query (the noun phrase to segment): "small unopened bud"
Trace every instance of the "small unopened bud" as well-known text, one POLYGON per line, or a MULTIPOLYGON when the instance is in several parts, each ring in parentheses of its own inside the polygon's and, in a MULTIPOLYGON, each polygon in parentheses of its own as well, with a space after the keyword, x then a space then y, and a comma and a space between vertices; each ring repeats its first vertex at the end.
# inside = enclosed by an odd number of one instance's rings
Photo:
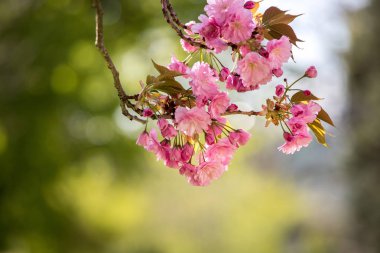
POLYGON ((280 67, 279 69, 276 69, 272 70, 273 75, 277 77, 278 78, 282 76, 283 75, 283 71, 280 67))
POLYGON ((248 1, 244 4, 244 8, 247 9, 253 9, 255 6, 256 5, 254 1, 248 1))
POLYGON ((310 66, 312 67, 309 67, 305 73, 305 77, 306 76, 310 78, 316 78, 318 74, 317 70, 314 66, 310 66))
POLYGON ((230 73, 229 69, 225 67, 224 66, 220 72, 219 78, 221 82, 224 82, 226 80, 230 73))
POLYGON ((151 117, 154 113, 150 108, 146 108, 145 110, 144 108, 143 115, 145 117, 151 117))
POLYGON ((303 91, 304 95, 309 96, 312 94, 310 90, 307 90, 303 91))
POLYGON ((230 104, 232 105, 228 106, 227 111, 230 112, 236 112, 238 110, 238 106, 235 104, 230 104))
POLYGON ((260 48, 260 50, 258 52, 262 57, 267 58, 269 57, 269 53, 266 49, 262 48, 260 48))

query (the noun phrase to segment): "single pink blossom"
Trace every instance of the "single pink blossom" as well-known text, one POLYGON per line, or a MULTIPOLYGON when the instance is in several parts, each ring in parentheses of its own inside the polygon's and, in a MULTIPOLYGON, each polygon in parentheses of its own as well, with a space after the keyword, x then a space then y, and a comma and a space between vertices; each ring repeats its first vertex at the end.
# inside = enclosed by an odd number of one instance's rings
POLYGON ((225 92, 221 92, 215 96, 214 97, 211 102, 209 106, 209 111, 212 118, 214 118, 218 117, 225 112, 230 104, 230 100, 227 93, 225 92))
POLYGON ((212 17, 216 17, 215 18, 219 25, 223 25, 228 17, 230 15, 238 13, 242 10, 244 10, 242 1, 240 0, 207 0, 207 4, 204 8, 208 16, 212 17))
POLYGON ((307 123, 305 123, 302 119, 293 117, 287 123, 289 127, 294 135, 300 135, 298 134, 305 135, 308 131, 307 123))
POLYGON ((281 97, 283 96, 285 92, 285 88, 284 85, 280 85, 282 84, 276 86, 276 93, 275 91, 276 96, 281 97))
POLYGON ((252 13, 248 10, 244 9, 238 13, 233 14, 228 17, 226 22, 222 29, 222 37, 228 41, 235 44, 248 40, 252 35, 252 33, 256 27, 256 24, 254 23, 252 13))
POLYGON ((247 54, 243 59, 238 62, 238 67, 237 71, 240 75, 242 79, 244 87, 254 86, 259 87, 257 86, 262 85, 268 83, 272 78, 272 70, 267 60, 254 52, 250 52, 252 53, 247 54))
POLYGON ((251 134, 243 130, 237 130, 237 131, 230 133, 229 137, 228 137, 232 145, 237 146, 241 145, 242 146, 246 144, 249 140, 251 138, 251 134))
POLYGON ((310 66, 312 67, 309 67, 305 73, 305 77, 306 76, 310 78, 316 78, 318 74, 317 69, 316 70, 315 66, 310 66))
POLYGON ((175 114, 175 121, 177 124, 177 129, 181 131, 185 134, 189 136, 193 136, 196 133, 200 134, 204 131, 202 130, 207 130, 208 126, 210 125, 211 121, 210 115, 203 109, 197 107, 191 108, 193 109, 188 109, 184 107, 180 107, 176 109, 175 114))
POLYGON ((294 117, 302 120, 306 123, 311 123, 316 119, 317 115, 321 109, 321 106, 316 103, 312 101, 311 101, 307 104, 297 104, 293 106, 290 110, 294 117))
POLYGON ((283 36, 278 40, 272 40, 268 42, 267 46, 267 50, 269 54, 268 58, 272 69, 276 69, 281 68, 282 64, 288 61, 291 56, 291 52, 292 46, 288 37, 287 36, 283 36))
POLYGON ((168 149, 165 155, 165 159, 164 162, 167 167, 172 168, 179 169, 182 161, 181 160, 181 150, 179 147, 175 147, 171 149, 168 149))
POLYGON ((136 144, 145 148, 146 147, 149 145, 149 138, 150 140, 149 134, 145 131, 141 133, 138 138, 136 142, 136 144))
POLYGON ((240 54, 244 57, 249 53, 252 52, 252 51, 249 45, 245 45, 241 46, 239 50, 240 50, 240 54))
POLYGON ((212 161, 210 162, 204 162, 200 164, 197 168, 195 173, 189 178, 189 182, 193 185, 196 186, 206 186, 210 184, 213 181, 221 177, 222 174, 226 171, 226 167, 224 166, 220 163, 216 161, 212 161))
POLYGON ((157 123, 160 129, 161 133, 163 137, 169 139, 175 137, 177 134, 177 132, 173 126, 174 125, 169 124, 169 123, 166 119, 160 118, 157 123))
POLYGON ((192 53, 198 50, 198 48, 194 46, 193 47, 190 43, 183 39, 181 39, 180 42, 183 49, 185 51, 189 53, 192 53))
POLYGON ((187 163, 185 163, 180 169, 179 171, 181 175, 184 175, 189 178, 189 182, 190 180, 193 176, 194 176, 197 171, 197 169, 194 165, 187 163))
POLYGON ((178 60, 175 56, 172 56, 171 61, 172 62, 168 65, 168 69, 181 73, 185 75, 189 70, 188 66, 182 62, 178 60))
POLYGON ((285 144, 278 148, 281 151, 286 154, 293 154, 297 151, 301 151, 299 150, 303 147, 307 147, 310 143, 312 141, 312 137, 307 132, 306 135, 302 134, 293 136, 292 134, 285 132, 284 134, 284 138, 286 142, 285 144))
POLYGON ((214 76, 214 72, 207 63, 198 62, 193 65, 193 66, 190 72, 189 73, 189 77, 191 78, 190 85, 193 89, 193 93, 197 96, 204 97, 208 99, 218 94, 218 87, 217 83, 216 83, 218 79, 214 76))
POLYGON ((229 164, 236 149, 236 147, 235 146, 231 144, 230 140, 228 138, 224 138, 220 140, 215 144, 208 147, 207 148, 205 153, 206 161, 217 161, 222 164, 226 166, 229 164))

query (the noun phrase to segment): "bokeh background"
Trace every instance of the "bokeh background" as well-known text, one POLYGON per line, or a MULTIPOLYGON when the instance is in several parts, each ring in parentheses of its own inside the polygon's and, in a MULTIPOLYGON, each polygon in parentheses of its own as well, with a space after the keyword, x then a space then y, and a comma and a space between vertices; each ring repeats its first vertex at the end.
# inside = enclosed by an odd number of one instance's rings
MULTIPOLYGON (((319 78, 302 84, 326 99, 322 103, 335 119, 337 127, 329 130, 335 138, 329 138, 330 149, 315 144, 293 156, 285 156, 275 150, 281 143, 281 133, 274 128, 264 129, 262 121, 231 119, 237 127, 250 127, 253 137, 249 145, 239 151, 228 171, 221 179, 206 188, 193 188, 175 170, 169 169, 156 162, 154 157, 135 145, 135 140, 142 127, 122 117, 111 77, 94 45, 94 13, 89 1, 61 0, 0 0, 0 253, 95 253, 99 252, 120 253, 236 252, 285 253, 376 253, 380 252, 380 119, 379 50, 380 2, 356 0, 285 1, 266 0, 261 4, 263 8, 273 5, 304 15, 294 22, 294 29, 305 42, 294 52, 297 64, 289 63, 286 70, 289 79, 293 79, 311 65, 316 65, 320 73, 319 78)), ((129 93, 138 93, 138 81, 154 71, 150 63, 151 58, 162 64, 167 64, 172 54, 184 57, 175 34, 163 20, 158 0, 104 0, 106 43, 121 73, 122 81, 129 93)), ((172 0, 181 20, 196 20, 206 2, 202 0, 172 0)), ((274 85, 269 85, 257 92, 234 98, 244 108, 257 108, 267 96, 273 94, 274 85)))

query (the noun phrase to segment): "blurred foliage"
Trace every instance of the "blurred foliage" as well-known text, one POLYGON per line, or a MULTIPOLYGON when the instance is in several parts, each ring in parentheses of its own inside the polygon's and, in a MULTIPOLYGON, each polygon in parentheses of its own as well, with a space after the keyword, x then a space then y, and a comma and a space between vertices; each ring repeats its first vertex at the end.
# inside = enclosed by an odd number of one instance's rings
MULTIPOLYGON (((290 184, 268 173, 254 172, 243 155, 235 160, 245 160, 245 163, 235 164, 227 176, 210 188, 200 189, 189 186, 177 172, 164 169, 152 157, 134 144, 138 126, 121 117, 111 77, 94 45, 94 14, 89 1, 61 0, 1 0, 0 5, 0 216, 0 252, 74 252, 317 252, 324 252, 334 244, 319 231, 310 228, 295 190, 290 184)), ((175 34, 167 26, 161 16, 159 0, 135 1, 104 1, 106 12, 106 42, 121 71, 121 76, 129 91, 136 92, 138 87, 135 83, 151 70, 150 57, 165 65, 171 53, 180 53, 175 34)), ((184 20, 195 19, 204 1, 178 0, 173 2, 184 20)))

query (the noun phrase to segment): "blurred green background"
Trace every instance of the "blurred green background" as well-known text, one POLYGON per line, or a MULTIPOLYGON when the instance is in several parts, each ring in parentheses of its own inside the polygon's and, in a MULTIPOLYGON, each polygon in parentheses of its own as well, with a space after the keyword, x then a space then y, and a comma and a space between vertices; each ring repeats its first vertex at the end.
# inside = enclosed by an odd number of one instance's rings
MULTIPOLYGON (((380 23, 375 10, 380 9, 379 3, 374 0, 370 7, 343 5, 341 1, 317 1, 319 6, 331 6, 330 13, 308 0, 301 4, 294 0, 282 5, 280 1, 265 1, 285 9, 296 9, 300 13, 313 9, 314 14, 295 24, 309 39, 311 46, 297 52, 301 67, 294 66, 287 69, 293 73, 302 73, 304 67, 316 60, 320 63, 323 83, 312 88, 321 89, 331 103, 326 105, 337 119, 339 128, 332 131, 336 137, 332 142, 333 149, 325 149, 316 145, 293 157, 277 154, 276 148, 281 142, 280 133, 264 129, 262 122, 257 122, 250 145, 239 150, 227 174, 208 188, 193 188, 175 170, 164 168, 153 156, 134 144, 141 127, 121 116, 111 76, 94 45, 94 12, 89 1, 63 0, 0 0, 0 253, 104 252, 117 253, 256 252, 265 253, 380 252, 379 150, 378 116, 379 87, 378 83, 379 53, 369 50, 379 46, 379 37, 368 31, 377 31, 380 23), (321 32, 305 29, 314 18, 329 14, 339 18, 324 29, 337 34, 330 46, 312 38, 321 36, 321 32), (351 41, 347 48, 336 42, 338 38, 351 41), (332 65, 324 65, 326 58, 332 65), (303 53, 307 59, 302 63, 303 53), (358 101, 362 106, 353 106, 358 101)), ((183 57, 176 35, 163 20, 158 0, 133 1, 129 0, 103 0, 105 11, 105 41, 120 71, 122 81, 130 93, 138 93, 138 81, 153 71, 150 58, 167 65, 172 53, 183 57)), ((183 21, 195 19, 202 10, 205 0, 172 0, 183 21)), ((245 100, 253 101, 252 95, 245 100)))

